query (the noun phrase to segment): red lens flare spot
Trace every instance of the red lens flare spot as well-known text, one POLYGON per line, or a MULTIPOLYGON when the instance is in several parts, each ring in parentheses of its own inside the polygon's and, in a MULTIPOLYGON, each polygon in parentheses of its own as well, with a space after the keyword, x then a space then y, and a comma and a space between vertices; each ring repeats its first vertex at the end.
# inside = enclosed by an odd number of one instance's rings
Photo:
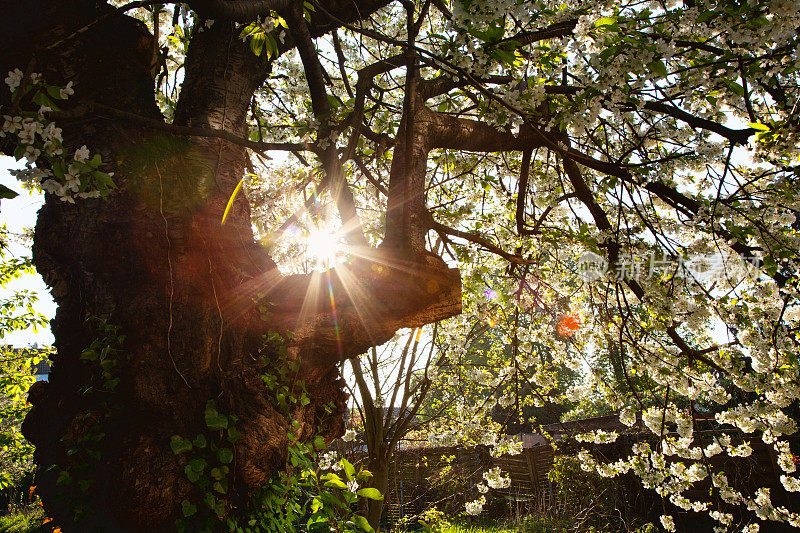
POLYGON ((562 317, 559 322, 557 328, 558 334, 563 337, 571 337, 582 325, 582 320, 580 316, 577 312, 570 312, 562 317))

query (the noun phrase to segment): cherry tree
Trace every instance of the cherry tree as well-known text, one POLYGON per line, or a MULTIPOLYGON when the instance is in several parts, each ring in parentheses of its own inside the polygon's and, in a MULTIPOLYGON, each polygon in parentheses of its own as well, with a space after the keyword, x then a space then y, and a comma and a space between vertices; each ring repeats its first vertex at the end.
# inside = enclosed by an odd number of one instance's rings
MULTIPOLYGON (((345 398, 336 365, 390 339, 396 331, 468 313, 442 328, 457 358, 465 325, 526 311, 533 317, 506 330, 519 358, 545 345, 556 363, 581 369, 580 357, 607 357, 630 387, 611 391, 597 372, 587 387, 603 390, 627 422, 638 409, 661 445, 639 444, 628 460, 596 467, 608 474, 631 470, 679 507, 710 511, 724 527, 731 515, 683 496, 692 483, 711 478, 714 497, 750 509, 763 519, 799 522, 793 511, 771 503, 769 490, 745 494, 708 466, 706 456, 733 451, 730 440, 702 448, 692 439, 699 411, 715 412, 718 422, 758 436, 776 450, 786 490, 799 489, 786 436, 797 430, 787 411, 798 403, 795 184, 798 5, 788 0, 733 2, 380 1, 193 0, 181 3, 5 0, 0 62, 8 73, 2 97, 2 152, 29 162, 18 178, 48 192, 35 229, 34 260, 60 308, 52 324, 57 349, 50 383, 33 386, 24 433, 36 447, 40 491, 48 514, 67 530, 101 525, 121 530, 167 529, 199 495, 192 478, 206 466, 187 462, 182 441, 210 429, 231 440, 222 483, 209 504, 221 519, 240 517, 254 494, 286 466, 291 444, 342 435, 345 398), (323 271, 283 273, 275 260, 292 252, 282 239, 310 223, 338 223, 324 232, 346 241, 348 261, 323 271), (276 397, 269 374, 295 385, 292 401, 276 397), (700 260, 714 263, 714 276, 701 275, 700 260)), ((546 393, 553 382, 544 369, 531 379, 546 393)))

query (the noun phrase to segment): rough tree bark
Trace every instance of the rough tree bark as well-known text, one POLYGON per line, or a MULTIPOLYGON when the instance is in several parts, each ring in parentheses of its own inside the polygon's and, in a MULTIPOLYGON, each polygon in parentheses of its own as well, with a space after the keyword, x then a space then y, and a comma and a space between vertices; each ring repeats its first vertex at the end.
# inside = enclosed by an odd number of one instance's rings
MULTIPOLYGON (((276 358, 263 341, 267 332, 279 332, 286 340, 289 358, 298 362, 311 402, 292 411, 304 439, 319 433, 329 440, 341 434, 345 400, 336 364, 390 338, 398 328, 418 326, 459 313, 461 304, 459 274, 420 248, 386 247, 326 274, 285 276, 253 239, 248 202, 240 194, 224 226, 220 222, 230 196, 244 174, 248 156, 243 147, 218 138, 181 136, 159 128, 113 118, 100 112, 60 123, 68 153, 85 144, 104 159, 119 189, 106 198, 67 204, 48 194, 36 225, 33 258, 59 307, 52 325, 57 350, 49 383, 38 383, 29 394, 33 406, 22 430, 36 447, 37 487, 47 513, 66 530, 158 531, 170 529, 184 499, 192 499, 194 489, 184 476, 182 458, 170 451, 170 435, 194 436, 204 429, 203 411, 207 400, 214 399, 222 412, 236 414, 242 439, 236 443, 228 505, 241 508, 250 494, 286 465, 287 429, 291 422, 278 412, 260 378, 265 362, 276 358), (114 395, 121 411, 104 425, 99 468, 90 490, 57 483, 60 473, 80 467, 69 450, 102 418, 106 396, 85 389, 96 380, 97 370, 80 355, 100 333, 87 318, 98 317, 120 327, 126 357, 114 395), (80 497, 88 513, 79 525, 74 524, 74 497, 80 497)), ((14 68, 42 73, 50 85, 74 82, 75 91, 67 110, 96 103, 164 123, 154 99, 155 42, 144 25, 97 0, 3 0, 0 39, 0 64, 5 72, 14 68), (103 15, 88 31, 75 32, 103 15)), ((187 58, 185 79, 173 124, 246 134, 245 118, 253 94, 269 72, 268 60, 254 56, 230 22, 218 19, 211 28, 193 36, 187 58)), ((370 13, 386 2, 331 0, 326 9, 350 20, 370 13)), ((317 15, 310 30, 317 35, 335 26, 317 15)), ((202 2, 199 10, 234 2, 202 2)))

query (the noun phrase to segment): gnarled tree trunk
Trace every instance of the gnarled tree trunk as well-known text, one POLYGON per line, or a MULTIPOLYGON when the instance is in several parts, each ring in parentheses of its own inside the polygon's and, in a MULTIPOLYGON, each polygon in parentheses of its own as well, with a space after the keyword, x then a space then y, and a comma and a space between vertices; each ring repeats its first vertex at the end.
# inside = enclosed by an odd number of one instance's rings
MULTIPOLYGON (((106 198, 66 203, 49 194, 37 221, 33 258, 59 306, 52 324, 57 350, 49 383, 39 383, 30 391, 32 409, 24 425, 25 436, 36 445, 37 486, 47 513, 65 530, 153 531, 171 529, 183 499, 198 500, 184 473, 185 458, 169 449, 172 434, 192 438, 205 429, 204 406, 212 398, 222 412, 236 415, 241 440, 235 443, 230 489, 225 497, 229 508, 242 508, 253 491, 286 465, 287 431, 292 419, 299 421, 302 439, 319 433, 329 440, 341 434, 345 398, 335 364, 389 339, 398 328, 416 326, 460 312, 460 278, 438 258, 419 250, 401 248, 373 250, 372 256, 323 274, 284 276, 253 238, 247 200, 240 194, 223 226, 222 214, 247 165, 246 148, 216 137, 180 135, 166 126, 154 100, 155 42, 143 24, 96 0, 59 1, 5 0, 0 59, 4 67, 41 72, 50 85, 74 82, 75 93, 59 121, 69 153, 84 144, 103 158, 119 189, 106 198), (266 366, 277 363, 277 351, 263 339, 270 331, 281 334, 307 388, 310 404, 295 407, 288 417, 281 413, 260 377, 266 366), (80 356, 102 333, 93 317, 119 327, 124 338, 114 375, 121 379, 110 397, 97 386, 100 368, 80 356), (88 438, 99 451, 89 485, 79 486, 64 475, 84 470, 88 438), (112 109, 140 116, 131 121, 112 109)), ((172 125, 215 130, 246 136, 246 116, 253 94, 269 72, 268 60, 255 57, 230 21, 220 20, 193 37, 186 63, 186 76, 172 125)), ((333 13, 367 14, 381 3, 330 2, 333 13)), ((318 35, 331 24, 320 19, 311 26, 318 35)))

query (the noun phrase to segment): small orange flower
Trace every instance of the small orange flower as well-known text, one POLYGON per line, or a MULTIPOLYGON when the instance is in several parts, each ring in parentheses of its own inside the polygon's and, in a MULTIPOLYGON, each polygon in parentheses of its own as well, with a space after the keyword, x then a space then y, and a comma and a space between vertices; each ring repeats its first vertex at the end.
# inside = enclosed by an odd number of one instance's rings
POLYGON ((29 499, 33 499, 35 490, 36 489, 36 485, 32 485, 29 489, 29 499))

